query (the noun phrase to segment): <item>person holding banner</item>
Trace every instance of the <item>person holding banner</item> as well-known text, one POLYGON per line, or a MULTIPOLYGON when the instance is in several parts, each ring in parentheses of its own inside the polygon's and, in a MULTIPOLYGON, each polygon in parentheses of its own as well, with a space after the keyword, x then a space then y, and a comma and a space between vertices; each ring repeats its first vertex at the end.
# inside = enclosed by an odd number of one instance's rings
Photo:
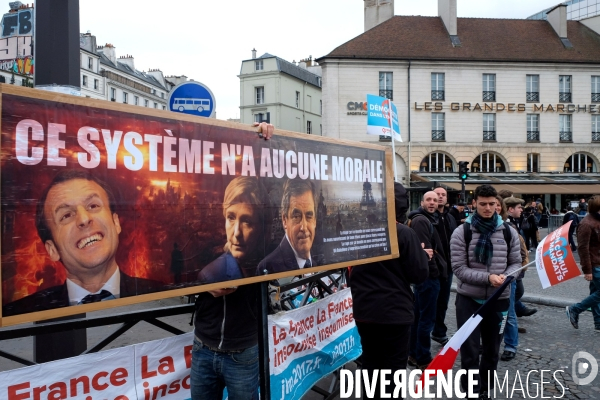
MULTIPOLYGON (((413 295, 410 285, 422 283, 429 275, 428 259, 433 255, 432 251, 423 251, 423 246, 415 232, 403 224, 408 208, 408 194, 402 185, 396 181, 394 185, 397 235, 400 257, 349 268, 349 283, 353 298, 353 311, 362 347, 362 368, 372 374, 373 370, 391 369, 393 376, 394 371, 406 369, 411 326, 414 319, 413 295)), ((388 394, 394 393, 394 384, 388 386, 388 394)), ((375 392, 378 397, 380 393, 379 388, 375 392)))
MULTIPOLYGON (((456 311, 457 324, 460 329, 480 307, 504 282, 507 276, 517 271, 521 266, 521 247, 517 232, 505 223, 496 212, 497 192, 491 185, 481 185, 474 190, 475 213, 459 228, 454 231, 450 244, 452 267, 457 280, 456 311)), ((497 367, 504 326, 508 312, 510 290, 504 290, 492 307, 492 311, 483 315, 480 323, 460 347, 462 369, 479 371, 478 378, 480 399, 488 399, 488 376, 492 376, 497 367), (482 349, 480 360, 480 342, 482 349)), ((461 381, 462 390, 467 390, 467 376, 463 375, 461 381)))
MULTIPOLYGON (((191 384, 191 395, 193 400, 222 400, 225 387, 231 400, 258 400, 259 371, 258 356, 257 285, 245 285, 240 287, 223 288, 200 293, 196 301, 194 324, 194 338, 190 376, 191 384)), ((260 218, 265 216, 258 211, 266 205, 264 194, 255 177, 238 177, 227 186, 223 207, 226 222, 227 241, 224 254, 201 271, 199 278, 206 283, 210 283, 247 276, 250 271, 254 271, 256 267, 248 267, 264 234, 260 218)), ((258 127, 259 137, 269 140, 273 133, 273 125, 262 123, 258 127)))
POLYGON ((590 295, 580 302, 566 308, 566 312, 569 319, 574 328, 578 330, 579 315, 590 307, 592 313, 596 332, 600 330, 600 195, 596 195, 589 199, 587 206, 588 213, 579 224, 577 228, 578 249, 580 258, 580 262, 584 277, 589 283, 590 295))

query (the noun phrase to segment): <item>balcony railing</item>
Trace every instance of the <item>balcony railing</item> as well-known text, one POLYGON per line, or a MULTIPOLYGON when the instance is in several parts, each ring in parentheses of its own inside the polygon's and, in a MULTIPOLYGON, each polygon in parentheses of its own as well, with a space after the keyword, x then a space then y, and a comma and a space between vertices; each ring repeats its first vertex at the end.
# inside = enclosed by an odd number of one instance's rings
POLYGON ((560 131, 560 141, 563 142, 572 142, 572 132, 570 131, 560 131))
POLYGON ((570 103, 571 101, 571 93, 565 93, 561 92, 560 94, 559 92, 559 102, 566 102, 570 103))
POLYGON ((539 100, 539 92, 526 92, 526 101, 529 102, 538 102, 539 100))
POLYGON ((600 142, 600 132, 592 132, 592 142, 600 142))
POLYGON ((534 131, 527 131, 527 141, 530 142, 539 142, 540 138, 540 134, 538 130, 534 131))
POLYGON ((445 141, 445 130, 432 130, 432 141, 445 141))
POLYGON ((379 92, 379 96, 382 97, 389 98, 387 99, 393 100, 393 90, 380 89, 379 92))
POLYGON ((432 100, 444 100, 445 98, 445 91, 443 90, 432 90, 431 92, 431 96, 432 100))
POLYGON ((592 93, 591 96, 591 101, 594 102, 600 102, 600 93, 592 93))
POLYGON ((483 101, 487 101, 494 102, 496 101, 496 92, 494 91, 483 91, 483 101))
POLYGON ((483 131, 483 140, 486 141, 496 141, 496 131, 483 131))

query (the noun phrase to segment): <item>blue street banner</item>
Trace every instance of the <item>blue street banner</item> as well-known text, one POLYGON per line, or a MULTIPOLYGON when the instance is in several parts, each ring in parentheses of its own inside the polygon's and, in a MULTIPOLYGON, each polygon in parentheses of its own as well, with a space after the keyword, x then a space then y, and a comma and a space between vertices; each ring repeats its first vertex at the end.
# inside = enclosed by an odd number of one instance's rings
POLYGON ((400 131, 397 109, 391 100, 386 98, 368 94, 367 97, 367 133, 373 135, 391 136, 390 125, 390 103, 391 105, 391 115, 393 122, 394 138, 399 141, 402 142, 400 131))
POLYGON ((359 357, 362 352, 359 335, 353 317, 351 289, 345 289, 318 301, 294 310, 270 316, 268 329, 269 337, 270 383, 272 399, 300 400, 304 394, 321 379, 347 363, 359 357))

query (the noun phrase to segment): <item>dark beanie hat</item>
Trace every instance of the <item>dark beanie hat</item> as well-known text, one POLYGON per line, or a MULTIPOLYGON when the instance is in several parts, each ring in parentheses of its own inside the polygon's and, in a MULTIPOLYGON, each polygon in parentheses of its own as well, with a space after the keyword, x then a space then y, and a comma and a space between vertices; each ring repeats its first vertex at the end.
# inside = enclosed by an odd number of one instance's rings
POLYGON ((403 223, 406 218, 406 213, 409 207, 409 201, 408 194, 406 190, 402 184, 398 182, 394 182, 395 211, 396 215, 396 221, 403 223))

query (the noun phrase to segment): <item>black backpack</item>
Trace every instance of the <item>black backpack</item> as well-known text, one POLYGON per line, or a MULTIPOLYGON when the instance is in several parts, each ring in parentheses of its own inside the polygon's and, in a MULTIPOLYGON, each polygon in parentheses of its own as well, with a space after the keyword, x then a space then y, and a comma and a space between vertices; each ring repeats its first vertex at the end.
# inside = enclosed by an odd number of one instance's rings
MULTIPOLYGON (((470 242, 471 242, 472 238, 471 224, 468 222, 463 223, 464 233, 464 238, 466 246, 467 255, 466 260, 467 258, 467 266, 469 263, 469 258, 468 254, 470 242)), ((506 222, 503 222, 504 228, 503 233, 505 242, 507 243, 507 263, 509 254, 510 256, 512 238, 512 234, 510 225, 506 222)))

